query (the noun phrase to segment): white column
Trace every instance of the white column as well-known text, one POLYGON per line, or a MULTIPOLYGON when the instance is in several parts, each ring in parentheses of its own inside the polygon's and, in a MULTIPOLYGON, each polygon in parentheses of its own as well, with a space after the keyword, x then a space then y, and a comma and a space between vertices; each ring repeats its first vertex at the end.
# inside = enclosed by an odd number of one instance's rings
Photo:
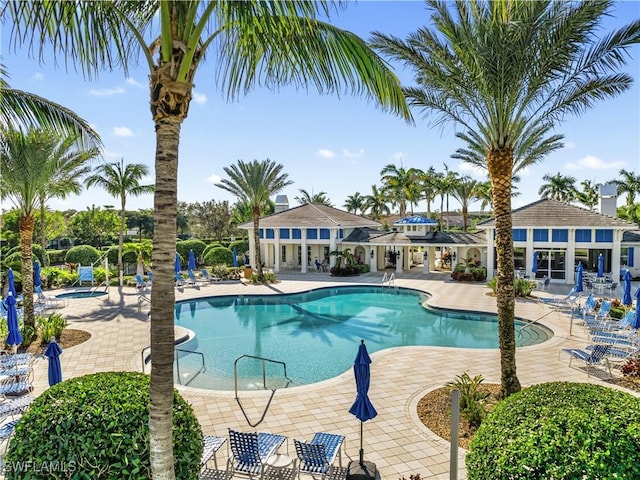
POLYGON ((374 246, 370 245, 368 251, 369 249, 368 257, 369 255, 370 265, 370 271, 373 272, 377 272, 377 248, 374 246), (373 252, 373 255, 371 255, 371 252, 373 252))
POLYGON ((525 259, 525 275, 529 275, 530 271, 533 279, 535 276, 532 271, 533 265, 533 254, 534 250, 533 233, 533 228, 528 228, 526 233, 527 237, 525 248, 526 248, 525 259))
POLYGON ((255 263, 256 247, 254 239, 254 229, 250 228, 249 230, 248 228, 249 242, 249 247, 250 265, 255 269, 256 267, 255 263))
MULTIPOLYGON (((330 252, 336 251, 337 249, 337 241, 338 229, 331 229, 330 232, 330 252)), ((329 268, 333 268, 335 266, 336 258, 335 256, 331 255, 329 255, 329 268)), ((323 262, 323 258, 318 261, 323 262)))
POLYGON ((487 278, 489 279, 494 278, 494 269, 495 259, 494 255, 495 251, 494 234, 495 229, 486 229, 487 251, 487 278))
POLYGON ((301 252, 302 250, 301 259, 301 273, 307 273, 308 258, 307 251, 306 235, 302 236, 301 243, 301 252))
POLYGON ((403 269, 403 265, 404 259, 406 256, 404 252, 403 251, 403 247, 399 247, 398 249, 398 253, 396 257, 396 273, 402 273, 403 269))
MULTIPOLYGON (((566 273, 565 271, 566 284, 575 284, 576 280, 575 275, 575 251, 576 247, 575 236, 575 228, 568 228, 568 237, 566 253, 566 258, 565 256, 566 263, 565 267, 566 273)), ((587 267, 585 264, 583 267, 587 267)))
POLYGON ((279 229, 274 228, 274 272, 278 273, 280 270, 281 257, 280 246, 279 229))
POLYGON ((613 230, 613 239, 611 265, 611 269, 612 277, 614 282, 619 282, 619 277, 621 266, 620 260, 621 252, 621 243, 623 235, 623 230, 613 230))

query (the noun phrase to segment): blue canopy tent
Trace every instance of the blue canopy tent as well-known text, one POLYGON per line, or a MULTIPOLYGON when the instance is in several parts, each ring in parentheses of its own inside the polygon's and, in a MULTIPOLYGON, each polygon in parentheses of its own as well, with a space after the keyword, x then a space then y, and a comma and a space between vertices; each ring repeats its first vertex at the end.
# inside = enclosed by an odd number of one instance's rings
POLYGON ((631 279, 632 281, 631 275, 628 269, 626 269, 623 278, 623 290, 622 305, 627 306, 631 306, 633 302, 631 295, 631 279))
POLYGON ((188 263, 188 269, 192 271, 194 271, 196 268, 196 259, 193 250, 190 250, 189 252, 188 263))
POLYGON ((51 338, 44 355, 48 358, 48 377, 49 385, 52 386, 62 381, 62 375, 60 359, 59 357, 62 352, 61 348, 54 338, 51 338))
POLYGON ((363 339, 361 342, 353 367, 356 384, 357 395, 355 401, 348 411, 361 421, 359 462, 351 462, 349 466, 349 476, 358 475, 360 479, 361 476, 375 478, 376 465, 371 462, 364 462, 363 437, 363 423, 377 416, 377 412, 370 400, 368 396, 368 392, 370 384, 370 368, 371 360, 369 356, 363 339))

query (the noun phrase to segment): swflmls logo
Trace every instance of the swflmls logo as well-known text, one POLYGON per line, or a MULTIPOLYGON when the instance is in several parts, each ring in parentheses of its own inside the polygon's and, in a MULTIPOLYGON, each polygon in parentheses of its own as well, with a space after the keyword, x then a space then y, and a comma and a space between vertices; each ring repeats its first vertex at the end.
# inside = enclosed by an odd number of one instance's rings
POLYGON ((55 460, 51 461, 38 462, 32 461, 6 461, 2 464, 1 473, 15 472, 16 473, 24 472, 39 473, 73 473, 77 469, 75 461, 65 462, 55 460))

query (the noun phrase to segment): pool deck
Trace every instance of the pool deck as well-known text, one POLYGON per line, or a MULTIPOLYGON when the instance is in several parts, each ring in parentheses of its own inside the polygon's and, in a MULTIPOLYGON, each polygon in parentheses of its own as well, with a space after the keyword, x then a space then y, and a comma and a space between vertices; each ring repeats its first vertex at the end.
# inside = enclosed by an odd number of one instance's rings
MULTIPOLYGON (((395 480, 418 473, 425 479, 449 479, 450 445, 423 426, 416 414, 417 403, 426 392, 442 386, 463 372, 484 377, 486 383, 500 383, 499 351, 435 347, 400 347, 373 353, 370 397, 379 415, 364 424, 364 458, 376 464, 381 478, 395 480)), ((315 384, 277 391, 262 422, 255 428, 249 425, 232 392, 220 392, 178 387, 185 399, 192 403, 204 433, 227 437, 227 428, 285 434, 289 440, 289 453, 295 455, 292 439, 309 440, 314 432, 323 431, 344 434, 347 440, 343 452, 343 467, 359 455, 360 422, 347 411, 356 397, 352 371, 348 371, 338 377, 315 384)), ((118 370, 142 371, 141 350, 149 344, 148 303, 138 306, 138 292, 134 287, 112 288, 108 297, 72 299, 62 311, 71 327, 89 331, 93 335, 89 341, 64 351, 61 360, 64 379, 96 372, 118 370)), ((586 346, 588 338, 582 327, 574 326, 570 337, 568 314, 553 312, 539 322, 554 331, 554 338, 542 344, 517 349, 517 374, 523 386, 549 381, 566 381, 603 383, 596 375, 588 378, 578 361, 569 369, 567 355, 558 355, 561 348, 586 346)), ((453 282, 448 274, 436 273, 424 275, 418 270, 397 275, 395 285, 424 291, 432 295, 430 304, 437 307, 496 312, 495 300, 485 284, 453 282)), ((221 282, 196 288, 188 287, 177 289, 176 299, 180 300, 205 296, 236 294, 269 294, 297 292, 330 285, 359 284, 380 285, 382 272, 347 278, 332 278, 328 273, 315 272, 307 274, 279 273, 280 284, 260 286, 221 282)), ((240 392, 240 401, 251 424, 258 421, 266 407, 271 392, 240 392)), ((516 316, 535 321, 549 312, 551 308, 537 301, 517 299, 516 316)), ((36 396, 47 387, 47 361, 41 360, 36 363, 34 386, 36 396)), ((566 285, 552 285, 550 291, 538 292, 540 296, 565 295, 571 287, 566 285)), ((458 450, 459 479, 467 478, 464 463, 465 450, 458 450)), ((218 465, 223 469, 226 463, 226 447, 219 452, 218 465)), ((345 478, 346 472, 344 468, 338 471, 339 478, 345 478)))

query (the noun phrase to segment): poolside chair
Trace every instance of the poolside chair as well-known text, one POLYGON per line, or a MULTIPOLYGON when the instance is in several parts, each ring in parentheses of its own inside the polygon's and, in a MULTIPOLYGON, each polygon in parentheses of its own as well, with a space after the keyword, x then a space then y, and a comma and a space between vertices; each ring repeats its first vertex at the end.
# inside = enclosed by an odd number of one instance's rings
POLYGON ((584 326, 588 327, 591 335, 608 335, 610 331, 615 334, 620 334, 625 331, 636 330, 631 326, 635 320, 636 313, 635 310, 630 310, 621 320, 607 320, 601 321, 595 320, 586 322, 584 326))
POLYGON ((12 417, 23 414, 31 403, 35 400, 35 397, 31 395, 24 395, 24 396, 8 399, 10 398, 6 398, 0 402, 0 419, 3 419, 7 417, 12 417))
POLYGON ((0 453, 0 463, 4 463, 4 457, 6 453, 10 440, 14 432, 19 419, 16 419, 4 424, 0 426, 0 444, 2 447, 0 453))
POLYGON ((229 429, 229 445, 231 451, 227 463, 227 474, 234 475, 238 474, 250 476, 257 475, 262 479, 266 470, 267 463, 267 459, 276 452, 281 445, 286 441, 286 437, 281 435, 258 432, 241 432, 229 429))
POLYGON ((47 296, 44 293, 41 286, 34 287, 34 292, 37 296, 34 304, 42 306, 44 308, 61 308, 67 305, 67 301, 63 299, 55 297, 47 296))
POLYGON ((301 473, 306 473, 311 475, 320 474, 323 480, 326 474, 331 478, 333 471, 333 465, 337 456, 339 459, 339 466, 342 467, 342 460, 341 447, 346 437, 342 435, 321 432, 315 434, 310 442, 302 442, 294 439, 295 448, 298 459, 297 473, 299 478, 301 473))
POLYGON ((202 269, 201 272, 201 274, 204 280, 208 281, 210 283, 216 282, 222 280, 218 277, 211 277, 206 269, 202 269))
POLYGON ((153 280, 153 276, 151 271, 147 273, 147 286, 150 288, 152 286, 153 280))
POLYGON ((190 286, 196 286, 198 282, 198 281, 194 273, 190 268, 187 272, 188 277, 187 280, 187 285, 190 286))
POLYGON ((556 296, 548 298, 540 298, 540 301, 556 309, 573 309, 577 307, 579 299, 580 299, 581 293, 576 291, 576 287, 574 286, 565 297, 558 297, 556 296))
POLYGON ((185 281, 181 274, 176 272, 174 277, 175 279, 175 286, 179 287, 185 285, 185 281))
POLYGON ((611 376, 611 367, 607 355, 612 347, 611 344, 595 344, 590 350, 572 349, 562 349, 561 352, 568 353, 570 356, 569 366, 571 366, 572 360, 575 359, 581 360, 585 362, 588 377, 590 376, 589 372, 589 368, 604 364, 608 370, 611 376))
POLYGON ((203 435, 203 445, 204 443, 203 452, 201 458, 201 463, 203 470, 207 470, 206 466, 209 461, 213 459, 216 472, 218 469, 218 467, 216 455, 219 449, 223 446, 226 441, 226 438, 218 436, 210 435, 203 435))
POLYGON ((141 275, 137 274, 135 275, 136 287, 138 289, 144 289, 147 285, 147 284, 143 279, 141 275))

